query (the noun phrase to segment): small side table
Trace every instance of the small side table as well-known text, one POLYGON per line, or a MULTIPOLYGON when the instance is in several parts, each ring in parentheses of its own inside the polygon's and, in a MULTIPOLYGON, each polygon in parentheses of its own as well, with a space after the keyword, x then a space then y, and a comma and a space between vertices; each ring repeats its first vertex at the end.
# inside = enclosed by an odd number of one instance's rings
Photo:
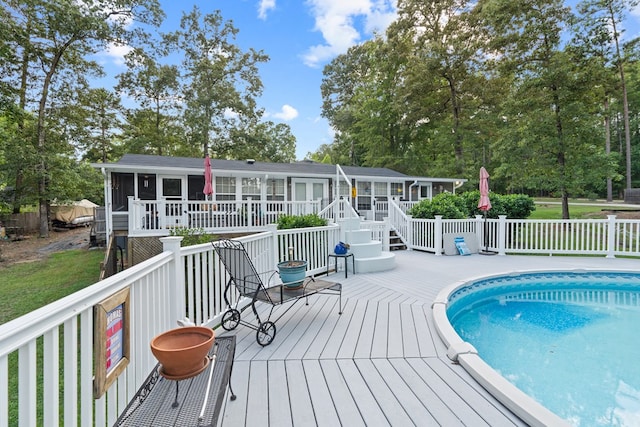
POLYGON ((231 401, 236 399, 230 387, 230 379, 235 351, 235 336, 229 337, 216 337, 209 355, 216 354, 215 362, 210 362, 209 366, 201 373, 194 377, 179 381, 174 381, 166 379, 159 374, 160 364, 156 365, 136 394, 117 420, 115 426, 151 426, 155 427, 176 426, 216 426, 227 387, 229 387, 231 401), (212 382, 207 382, 210 377, 212 382), (202 418, 198 417, 203 414, 202 418))
POLYGON ((330 258, 335 258, 336 273, 338 270, 338 259, 340 258, 344 259, 344 263, 345 277, 346 279, 348 276, 348 259, 351 258, 352 262, 353 272, 355 275, 355 258, 353 253, 340 254, 330 253, 327 257, 327 275, 329 275, 330 258))

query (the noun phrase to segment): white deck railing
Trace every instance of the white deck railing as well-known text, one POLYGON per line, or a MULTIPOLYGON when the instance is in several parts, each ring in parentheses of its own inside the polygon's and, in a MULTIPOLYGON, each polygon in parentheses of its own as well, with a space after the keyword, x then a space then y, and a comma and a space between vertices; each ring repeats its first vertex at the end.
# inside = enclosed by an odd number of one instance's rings
POLYGON ((240 228, 249 231, 265 230, 267 225, 277 223, 278 217, 282 215, 297 215, 319 213, 323 206, 322 200, 298 202, 290 201, 268 201, 247 199, 242 201, 181 201, 159 200, 139 200, 129 197, 128 231, 130 236, 159 235, 168 235, 173 228, 181 228, 202 229, 209 232, 236 231, 240 228))
MULTIPOLYGON (((163 237, 165 251, 161 254, 60 300, 0 326, 0 426, 79 425, 112 426, 156 362, 149 350, 149 343, 155 335, 177 326, 177 321, 187 318, 197 324, 216 325, 226 306, 223 295, 228 278, 210 243, 180 249, 181 237, 163 237), (94 306, 125 287, 130 289, 130 329, 131 359, 126 369, 100 398, 93 399, 94 352, 93 348, 94 328, 93 314, 94 306)), ((241 238, 259 272, 274 270, 278 262, 288 259, 288 247, 293 246, 296 257, 310 260, 308 274, 326 271, 326 255, 339 239, 339 226, 332 225, 325 227, 278 231, 272 226, 269 231, 241 238)), ((231 303, 236 302, 233 292, 231 303)))
POLYGON ((417 219, 402 213, 400 208, 390 203, 388 222, 403 238, 410 249, 429 251, 441 256, 443 247, 443 235, 449 233, 475 233, 481 248, 497 252, 502 255, 509 254, 554 254, 571 255, 640 256, 640 220, 617 219, 615 215, 610 215, 605 219, 583 220, 543 220, 509 219, 501 215, 499 219, 486 219, 479 215, 474 218, 455 220, 446 220, 439 216, 434 219, 417 219))
MULTIPOLYGON (((159 333, 176 326, 178 320, 188 318, 196 324, 216 325, 226 307, 223 297, 224 286, 228 278, 210 244, 179 248, 181 237, 165 237, 163 253, 56 302, 0 326, 0 425, 33 426, 46 422, 46 426, 67 425, 111 426, 156 362, 148 348, 150 340, 159 333), (131 359, 128 366, 102 397, 93 400, 94 355, 93 348, 93 307, 108 297, 128 286, 130 290, 131 359)), ((486 235, 488 248, 501 253, 531 253, 604 255, 610 257, 620 255, 640 257, 640 220, 619 220, 613 215, 604 220, 543 221, 474 218, 465 220, 413 219, 390 203, 388 223, 369 222, 362 226, 372 229, 372 237, 377 240, 387 235, 389 225, 400 232, 410 248, 442 253, 442 233, 475 232, 482 246, 486 235)), ((289 248, 293 247, 293 257, 309 260, 309 274, 322 273, 326 268, 326 256, 341 237, 339 225, 325 227, 276 231, 273 225, 264 232, 241 238, 259 272, 273 270, 279 261, 289 259, 289 248)))

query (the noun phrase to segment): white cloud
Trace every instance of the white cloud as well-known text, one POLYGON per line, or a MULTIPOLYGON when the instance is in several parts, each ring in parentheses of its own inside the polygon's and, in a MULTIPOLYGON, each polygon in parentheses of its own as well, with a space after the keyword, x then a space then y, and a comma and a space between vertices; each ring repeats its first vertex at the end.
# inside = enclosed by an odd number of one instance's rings
POLYGON ((124 58, 126 54, 132 51, 131 47, 127 45, 116 44, 114 43, 108 43, 106 50, 102 52, 101 56, 108 58, 114 63, 120 66, 125 64, 124 58))
POLYGON ((289 105, 285 104, 284 106, 283 104, 281 111, 276 113, 271 114, 273 117, 284 121, 290 121, 296 118, 299 114, 297 110, 293 107, 289 105))
POLYGON ((312 46, 303 57, 305 64, 312 67, 318 66, 319 64, 347 51, 349 47, 359 42, 363 36, 357 27, 355 20, 363 19, 362 30, 366 35, 371 35, 375 32, 383 32, 396 16, 396 0, 309 0, 311 11, 315 19, 315 30, 322 33, 325 43, 320 45, 312 46))
POLYGON ((276 5, 276 1, 274 0, 260 0, 259 2, 258 11, 258 15, 260 19, 265 20, 267 17, 267 11, 275 9, 276 5))

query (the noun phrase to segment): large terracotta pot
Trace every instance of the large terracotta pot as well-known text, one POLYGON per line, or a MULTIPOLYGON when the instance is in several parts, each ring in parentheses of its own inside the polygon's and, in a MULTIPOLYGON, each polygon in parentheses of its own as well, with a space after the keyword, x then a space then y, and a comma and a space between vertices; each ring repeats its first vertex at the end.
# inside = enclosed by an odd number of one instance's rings
POLYGON ((214 342, 214 331, 210 328, 198 326, 192 326, 188 327, 180 327, 164 332, 153 338, 150 344, 152 352, 162 366, 160 373, 164 376, 170 379, 184 379, 194 376, 203 371, 208 364, 208 358, 206 357, 214 342))

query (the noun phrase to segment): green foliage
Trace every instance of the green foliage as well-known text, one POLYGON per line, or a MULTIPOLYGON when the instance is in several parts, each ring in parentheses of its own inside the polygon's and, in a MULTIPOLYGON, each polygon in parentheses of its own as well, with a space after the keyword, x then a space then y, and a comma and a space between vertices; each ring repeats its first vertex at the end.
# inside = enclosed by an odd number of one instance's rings
POLYGON ((191 246, 205 243, 209 243, 213 241, 215 237, 214 235, 206 234, 202 228, 195 228, 179 227, 177 228, 171 229, 170 234, 172 236, 179 236, 183 237, 181 244, 182 247, 191 246))
MULTIPOLYGON (((412 208, 409 212, 414 218, 420 218, 433 219, 437 215, 442 215, 444 219, 461 219, 485 214, 477 208, 480 196, 480 192, 476 190, 460 194, 442 193, 436 196, 431 200, 423 200, 412 208)), ((527 195, 521 194, 502 195, 495 193, 491 193, 490 196, 492 207, 487 213, 487 218, 498 218, 499 215, 505 215, 511 219, 521 219, 528 218, 535 209, 534 199, 527 195)))
POLYGON ((278 217, 277 226, 278 229, 292 229, 296 228, 317 227, 323 226, 327 225, 327 220, 323 218, 316 214, 308 214, 306 215, 282 215, 278 217))
POLYGON ((469 217, 469 210, 465 203, 464 199, 451 193, 442 193, 433 197, 431 200, 427 199, 423 200, 410 209, 408 213, 415 218, 432 219, 437 215, 442 215, 444 219, 463 219, 469 217))

